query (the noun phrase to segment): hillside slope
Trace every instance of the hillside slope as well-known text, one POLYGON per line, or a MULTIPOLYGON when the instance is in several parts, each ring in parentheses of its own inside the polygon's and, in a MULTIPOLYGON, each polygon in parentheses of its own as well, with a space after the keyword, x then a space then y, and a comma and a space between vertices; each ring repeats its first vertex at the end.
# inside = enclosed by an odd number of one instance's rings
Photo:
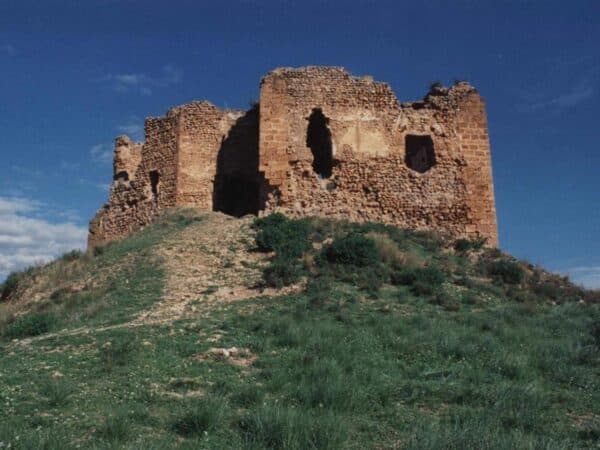
POLYGON ((11 276, 4 285, 0 313, 0 448, 220 448, 549 448, 592 448, 600 444, 600 294, 575 287, 568 281, 475 242, 450 239, 378 225, 316 220, 289 220, 276 214, 260 220, 178 210, 124 241, 98 249, 94 254, 71 253, 48 265, 11 276))

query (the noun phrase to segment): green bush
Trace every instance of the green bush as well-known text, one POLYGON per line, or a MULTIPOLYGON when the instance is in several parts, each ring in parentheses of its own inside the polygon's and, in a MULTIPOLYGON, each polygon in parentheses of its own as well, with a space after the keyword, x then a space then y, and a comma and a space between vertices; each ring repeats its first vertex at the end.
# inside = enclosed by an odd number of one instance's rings
POLYGON ((337 238, 328 246, 323 249, 323 254, 329 263, 334 263, 348 265, 352 265, 358 267, 364 267, 377 264, 380 260, 380 256, 374 241, 361 234, 355 233, 350 234, 337 238))
POLYGON ((412 293, 418 296, 431 296, 437 292, 437 286, 428 283, 420 280, 417 280, 412 284, 411 289, 412 293))
POLYGON ((596 345, 596 346, 600 347, 600 319, 596 319, 592 324, 590 332, 593 338, 596 345))
POLYGON ((238 427, 246 448, 287 449, 293 450, 314 449, 337 449, 344 448, 344 443, 347 438, 347 426, 340 416, 329 414, 305 414, 292 408, 265 405, 260 408, 250 411, 238 421, 238 427))
POLYGON ((50 313, 33 313, 20 317, 7 327, 4 333, 5 336, 11 339, 39 335, 49 332, 53 327, 56 322, 56 317, 50 313))
POLYGON ((259 389, 256 385, 252 384, 249 385, 245 384, 239 388, 232 393, 231 398, 232 402, 239 406, 246 408, 250 407, 257 404, 262 401, 264 396, 263 391, 259 389))
POLYGON ((100 358, 105 370, 110 371, 116 366, 124 366, 128 364, 135 355, 135 354, 139 348, 138 340, 130 333, 115 333, 112 338, 99 347, 100 358))
POLYGON ((2 285, 1 293, 0 296, 0 300, 4 300, 8 299, 13 292, 15 292, 18 287, 20 279, 22 274, 19 272, 11 272, 8 276, 2 285))
POLYGON ((205 432, 211 431, 223 424, 226 414, 226 409, 224 403, 216 398, 210 397, 206 397, 184 408, 182 412, 172 421, 171 426, 172 430, 183 436, 188 436, 199 435, 205 432))
POLYGON ((105 418, 104 422, 99 425, 96 431, 97 436, 106 441, 114 443, 125 441, 129 435, 132 425, 130 417, 125 410, 122 408, 115 413, 105 418))
POLYGON ((329 277, 325 276, 311 279, 307 286, 305 291, 307 299, 307 304, 310 309, 322 309, 328 302, 332 296, 332 289, 333 279, 329 277))
POLYGON ((393 272, 391 276, 391 282, 395 285, 407 285, 411 286, 411 291, 417 295, 431 295, 436 292, 445 280, 445 275, 440 269, 434 266, 430 266, 423 268, 406 268, 393 272))
POLYGON ((291 220, 279 213, 274 213, 264 218, 256 219, 254 226, 259 230, 256 237, 256 242, 259 250, 266 252, 275 251, 279 256, 291 258, 299 258, 303 253, 311 248, 310 235, 311 228, 308 220, 291 220))
POLYGON ((374 264, 366 267, 359 267, 355 265, 347 264, 328 264, 327 259, 322 253, 319 258, 319 266, 320 272, 323 276, 341 281, 349 285, 357 287, 360 290, 368 293, 370 297, 377 298, 380 287, 385 283, 389 281, 389 268, 380 262, 374 264))
POLYGON ((447 311, 459 311, 461 306, 461 302, 457 297, 446 292, 436 292, 430 288, 428 296, 435 292, 435 294, 432 300, 433 303, 443 307, 447 311))
POLYGON ((412 285, 416 281, 417 277, 415 268, 403 268, 392 272, 390 277, 392 285, 412 285))
POLYGON ((485 244, 487 240, 485 237, 479 237, 474 239, 459 239, 455 241, 454 246, 455 251, 462 253, 466 253, 472 250, 478 250, 482 248, 485 244))
POLYGON ((74 391, 73 385, 69 382, 61 378, 50 378, 43 382, 40 387, 40 392, 42 396, 46 397, 48 404, 52 407, 62 406, 68 403, 74 391))
POLYGON ((267 285, 271 287, 280 288, 293 284, 299 280, 303 273, 302 265, 296 260, 280 256, 276 256, 270 264, 270 265, 265 268, 263 272, 263 277, 267 285))
POLYGON ((69 262, 74 261, 79 259, 83 256, 83 252, 79 250, 73 250, 71 251, 63 254, 59 259, 65 262, 69 262))
POLYGON ((499 261, 495 261, 489 264, 487 268, 488 275, 497 280, 509 284, 519 284, 524 280, 525 273, 520 264, 514 261, 501 260, 499 261))

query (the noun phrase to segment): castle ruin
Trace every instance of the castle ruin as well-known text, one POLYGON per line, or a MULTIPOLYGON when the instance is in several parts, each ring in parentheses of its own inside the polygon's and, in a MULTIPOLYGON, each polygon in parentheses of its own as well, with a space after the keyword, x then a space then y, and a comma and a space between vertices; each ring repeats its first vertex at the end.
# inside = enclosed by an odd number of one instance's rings
POLYGON ((260 101, 247 111, 222 110, 206 101, 194 102, 173 108, 164 117, 145 119, 145 142, 136 144, 126 136, 117 137, 115 144, 113 181, 109 200, 90 222, 88 245, 93 247, 122 238, 148 224, 165 209, 176 206, 187 206, 239 216, 279 211, 291 216, 324 216, 362 222, 369 221, 391 224, 406 228, 440 231, 467 238, 486 237, 490 246, 498 245, 490 152, 484 101, 475 89, 464 81, 447 88, 435 84, 422 101, 401 104, 388 84, 373 81, 372 77, 354 77, 342 68, 331 67, 277 68, 260 81, 260 101))

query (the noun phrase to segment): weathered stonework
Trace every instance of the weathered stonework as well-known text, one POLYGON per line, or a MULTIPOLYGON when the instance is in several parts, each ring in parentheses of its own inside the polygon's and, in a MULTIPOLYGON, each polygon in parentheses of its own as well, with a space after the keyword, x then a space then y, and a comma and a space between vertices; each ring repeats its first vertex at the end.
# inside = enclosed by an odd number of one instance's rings
POLYGON ((148 118, 145 124, 145 143, 132 143, 125 135, 117 138, 115 147, 114 178, 109 200, 90 223, 89 246, 93 247, 123 237, 147 224, 165 208, 179 205, 222 211, 235 216, 280 211, 292 216, 319 215, 358 221, 375 221, 416 229, 438 230, 465 237, 485 236, 491 246, 498 243, 489 143, 484 101, 469 83, 461 82, 449 88, 434 86, 422 101, 400 104, 388 84, 375 82, 369 77, 355 78, 341 68, 307 67, 298 69, 282 68, 265 75, 260 84, 260 103, 247 111, 222 110, 207 102, 194 102, 171 109, 164 118, 148 118))

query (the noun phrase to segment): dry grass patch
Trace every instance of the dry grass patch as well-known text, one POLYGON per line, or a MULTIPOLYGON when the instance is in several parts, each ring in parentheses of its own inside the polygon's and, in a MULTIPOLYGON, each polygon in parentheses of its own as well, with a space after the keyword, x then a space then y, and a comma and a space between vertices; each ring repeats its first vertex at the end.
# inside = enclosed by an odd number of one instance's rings
POLYGON ((249 367, 256 361, 257 357, 247 348, 239 348, 235 347, 225 348, 217 348, 213 347, 206 351, 195 356, 195 359, 206 360, 212 360, 221 361, 240 367, 249 367))
POLYGON ((375 232, 370 232, 365 235, 374 242, 376 247, 379 252, 384 263, 396 268, 405 267, 423 267, 426 262, 425 258, 414 252, 400 249, 397 243, 386 234, 375 232))

